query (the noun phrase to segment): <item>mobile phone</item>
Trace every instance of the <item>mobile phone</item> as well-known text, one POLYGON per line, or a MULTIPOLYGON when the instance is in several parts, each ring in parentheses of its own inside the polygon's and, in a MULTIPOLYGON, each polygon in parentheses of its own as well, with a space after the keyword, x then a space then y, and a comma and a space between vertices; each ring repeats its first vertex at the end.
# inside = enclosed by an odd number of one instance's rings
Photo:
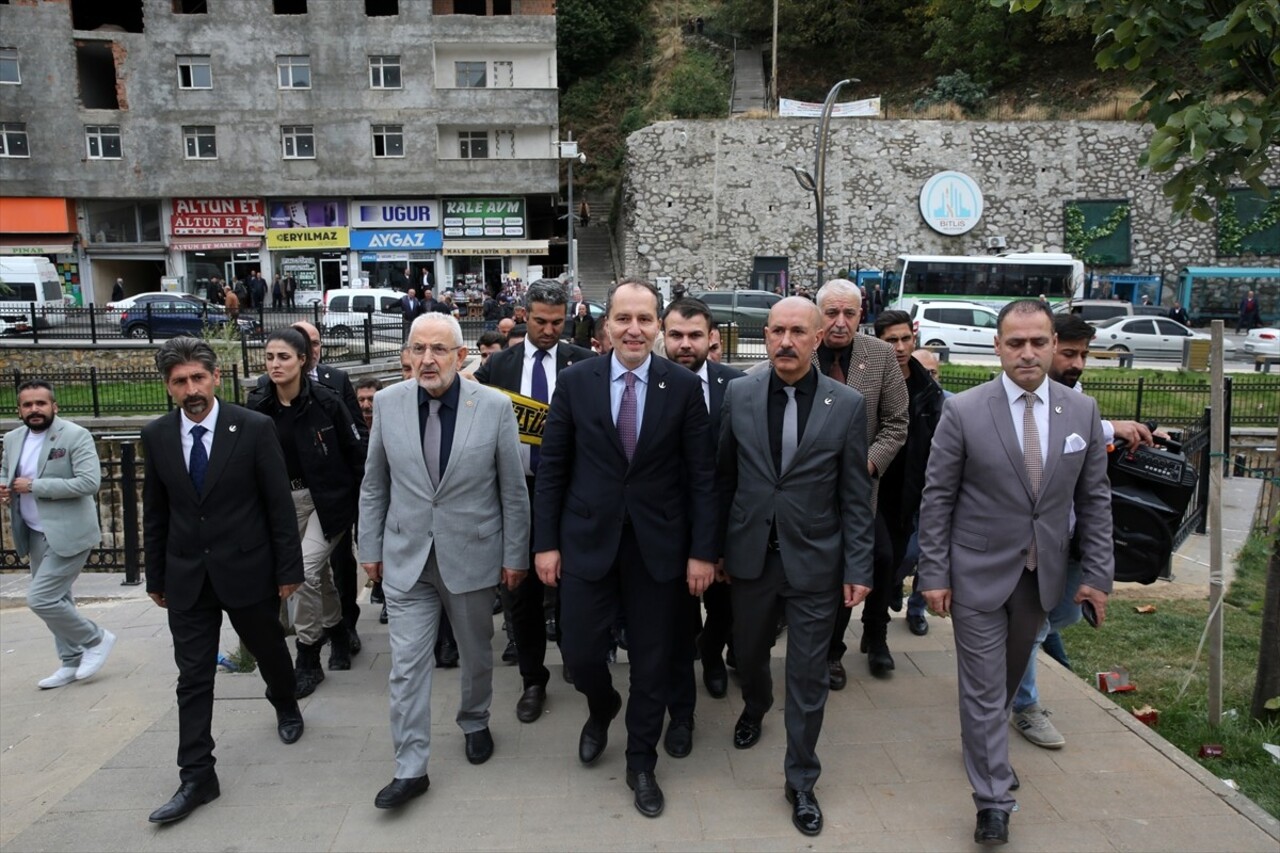
POLYGON ((1094 629, 1098 629, 1098 618, 1096 610, 1091 600, 1085 599, 1081 604, 1082 615, 1085 621, 1094 629))

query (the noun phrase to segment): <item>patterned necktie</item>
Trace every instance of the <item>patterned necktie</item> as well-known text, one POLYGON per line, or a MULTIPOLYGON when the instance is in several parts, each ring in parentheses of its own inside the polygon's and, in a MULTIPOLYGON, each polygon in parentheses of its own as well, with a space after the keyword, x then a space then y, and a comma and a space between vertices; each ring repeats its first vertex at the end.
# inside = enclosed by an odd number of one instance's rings
POLYGON ((429 404, 429 412, 423 435, 423 452, 426 465, 433 488, 438 486, 441 477, 440 464, 441 438, 441 420, 439 414, 441 403, 440 399, 430 399, 429 404))
POLYGON ((798 408, 795 396, 796 390, 794 386, 784 386, 783 390, 787 397, 783 414, 781 440, 781 464, 780 473, 785 472, 789 467, 796 451, 798 443, 798 408))
POLYGON ((846 376, 841 366, 840 353, 835 353, 833 361, 829 371, 829 376, 839 384, 846 385, 846 376))
MULTIPOLYGON (((549 402, 549 397, 547 376, 545 371, 544 360, 548 354, 546 350, 538 349, 535 353, 535 362, 532 368, 530 380, 531 395, 533 399, 543 402, 549 402)), ((540 459, 540 447, 535 445, 530 447, 530 469, 532 473, 536 474, 540 459)))
MULTIPOLYGON (((1033 392, 1026 392, 1022 395, 1024 402, 1023 430, 1024 436, 1024 462, 1032 490, 1033 498, 1038 499, 1040 492, 1043 469, 1043 463, 1038 429, 1034 415, 1034 409, 1037 398, 1033 392)), ((1028 551, 1026 563, 1028 570, 1034 571, 1038 565, 1038 553, 1034 534, 1028 551)))
POLYGON ((621 400, 617 422, 617 427, 623 448, 629 462, 632 458, 635 451, 637 440, 637 401, 635 391, 636 375, 629 371, 623 375, 625 386, 621 400))
POLYGON ((192 438, 192 446, 189 459, 189 476, 198 495, 202 495, 209 460, 203 441, 203 436, 209 430, 201 425, 195 425, 189 431, 192 438))

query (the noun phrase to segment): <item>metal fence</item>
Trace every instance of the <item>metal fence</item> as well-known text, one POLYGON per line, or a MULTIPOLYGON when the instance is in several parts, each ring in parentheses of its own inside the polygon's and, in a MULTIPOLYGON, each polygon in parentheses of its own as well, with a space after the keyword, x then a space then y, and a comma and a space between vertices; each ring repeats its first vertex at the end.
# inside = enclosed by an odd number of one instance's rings
MULTIPOLYGON (((1187 426, 1181 433, 1182 452, 1197 473, 1197 484, 1196 489, 1173 538, 1174 552, 1192 533, 1205 534, 1207 527, 1207 514, 1210 479, 1210 462, 1213 455, 1210 448, 1212 411, 1206 407, 1200 419, 1187 426)), ((1230 440, 1228 431, 1226 441, 1230 440)))
MULTIPOLYGON (((82 368, 59 368, 30 372, 14 369, 0 373, 0 412, 17 412, 16 389, 25 380, 38 378, 50 382, 56 390, 59 414, 68 417, 100 417, 160 414, 172 409, 174 405, 157 371, 119 370, 86 367, 82 368)), ((243 403, 245 393, 239 366, 234 363, 224 368, 218 395, 221 399, 243 403)))

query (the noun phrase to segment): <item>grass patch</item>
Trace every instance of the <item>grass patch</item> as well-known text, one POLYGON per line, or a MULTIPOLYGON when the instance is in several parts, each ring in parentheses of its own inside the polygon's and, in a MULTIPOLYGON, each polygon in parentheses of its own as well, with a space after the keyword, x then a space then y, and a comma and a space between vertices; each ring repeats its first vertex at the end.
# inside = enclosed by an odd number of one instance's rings
POLYGON ((1270 545, 1267 536, 1254 534, 1239 554, 1236 576, 1224 600, 1223 708, 1236 712, 1216 730, 1207 722, 1208 660, 1207 648, 1196 662, 1196 649, 1207 619, 1207 601, 1161 599, 1135 590, 1112 599, 1104 629, 1096 632, 1082 622, 1064 631, 1063 637, 1076 673, 1092 682, 1095 673, 1120 665, 1128 669, 1137 691, 1110 697, 1127 710, 1149 704, 1160 711, 1158 733, 1220 778, 1235 780, 1242 792, 1273 816, 1280 818, 1280 768, 1262 748, 1262 743, 1280 743, 1280 724, 1264 725, 1249 718, 1261 633, 1261 614, 1270 545), (1198 759, 1197 754, 1203 744, 1222 744, 1223 758, 1198 759), (1155 604, 1156 613, 1141 615, 1133 608, 1145 604, 1155 604), (1194 663, 1196 667, 1184 694, 1178 694, 1194 663))

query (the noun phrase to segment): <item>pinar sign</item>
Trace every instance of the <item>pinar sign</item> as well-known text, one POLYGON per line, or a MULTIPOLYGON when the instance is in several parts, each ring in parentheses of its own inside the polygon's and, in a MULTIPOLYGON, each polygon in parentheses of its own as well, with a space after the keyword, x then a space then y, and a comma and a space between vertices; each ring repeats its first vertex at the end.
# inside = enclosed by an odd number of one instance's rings
POLYGON ((211 198, 174 198, 170 234, 177 236, 233 235, 238 236, 264 236, 266 222, 264 201, 259 199, 211 198))

